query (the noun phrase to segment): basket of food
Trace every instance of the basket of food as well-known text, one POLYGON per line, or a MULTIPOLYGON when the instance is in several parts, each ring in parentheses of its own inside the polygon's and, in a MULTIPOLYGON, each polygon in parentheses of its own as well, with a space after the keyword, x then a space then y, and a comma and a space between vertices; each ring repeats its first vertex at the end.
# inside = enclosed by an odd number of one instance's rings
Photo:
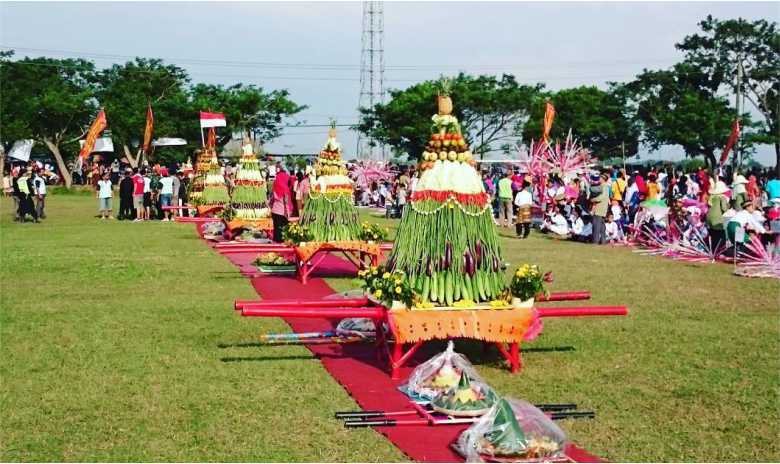
POLYGON ((411 374, 407 383, 398 388, 414 400, 429 401, 441 395, 458 386, 463 373, 467 374, 469 379, 484 384, 483 380, 479 377, 472 365, 466 357, 454 351, 454 344, 450 341, 445 351, 435 356, 424 363, 417 366, 411 374))
POLYGON ((264 273, 280 273, 287 274, 296 272, 296 268, 295 263, 288 258, 273 252, 260 254, 253 262, 253 265, 260 271, 264 273))
POLYGON ((453 447, 469 462, 565 462, 567 458, 564 452, 566 441, 566 435, 556 424, 539 409, 531 404, 521 400, 507 399, 499 399, 491 409, 460 435, 453 447))

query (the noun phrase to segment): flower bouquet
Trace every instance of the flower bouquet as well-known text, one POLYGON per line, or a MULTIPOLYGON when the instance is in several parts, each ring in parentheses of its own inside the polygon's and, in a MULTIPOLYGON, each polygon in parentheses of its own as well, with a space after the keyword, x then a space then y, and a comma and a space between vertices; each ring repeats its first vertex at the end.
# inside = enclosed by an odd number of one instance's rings
POLYGON ((512 305, 516 307, 532 307, 536 296, 542 294, 547 295, 548 293, 545 287, 545 282, 549 281, 551 274, 543 274, 537 265, 524 264, 515 271, 510 284, 510 290, 512 297, 512 305))
POLYGON ((259 254, 256 259, 251 263, 254 265, 262 272, 267 273, 292 273, 296 272, 296 266, 292 261, 285 257, 273 252, 259 254))
POLYGON ((403 272, 398 271, 390 272, 383 266, 373 267, 359 271, 358 275, 363 281, 362 287, 365 291, 368 297, 395 309, 403 307, 411 308, 416 298, 410 283, 403 272))
POLYGON ((290 244, 299 245, 306 242, 311 241, 313 237, 308 227, 300 225, 301 224, 293 222, 286 225, 283 231, 283 238, 285 242, 290 244))
POLYGON ((367 222, 363 222, 361 225, 361 228, 359 236, 360 240, 376 242, 381 242, 386 241, 389 231, 387 228, 383 228, 377 224, 371 224, 367 222))

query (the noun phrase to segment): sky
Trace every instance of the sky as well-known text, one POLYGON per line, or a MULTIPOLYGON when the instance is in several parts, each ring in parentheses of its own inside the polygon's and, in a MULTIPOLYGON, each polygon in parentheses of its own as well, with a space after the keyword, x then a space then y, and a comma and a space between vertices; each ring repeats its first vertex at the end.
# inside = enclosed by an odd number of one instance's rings
MULTIPOLYGON (((268 90, 286 88, 294 101, 310 107, 292 121, 311 125, 326 124, 332 115, 341 124, 356 123, 360 89, 362 2, 151 2, 27 3, 1 2, 0 7, 0 47, 15 47, 18 56, 82 57, 92 59, 100 68, 127 61, 134 56, 158 57, 187 69, 194 82, 256 84, 268 90)), ((543 82, 552 90, 583 85, 606 86, 607 81, 628 81, 644 69, 665 69, 682 58, 673 46, 685 36, 697 32, 697 23, 709 14, 720 19, 736 18, 777 20, 780 15, 780 2, 637 2, 623 3, 601 2, 385 2, 384 6, 384 52, 386 88, 402 89, 416 82, 462 71, 477 74, 514 73, 521 83, 543 82)), ((326 139, 325 127, 287 128, 283 136, 265 146, 272 153, 317 152, 326 139)), ((345 128, 339 134, 348 159, 356 150, 356 135, 345 128)), ((639 153, 644 158, 671 158, 681 155, 681 150, 670 146, 655 154, 639 153)), ((756 159, 774 164, 774 150, 761 146, 756 159)))

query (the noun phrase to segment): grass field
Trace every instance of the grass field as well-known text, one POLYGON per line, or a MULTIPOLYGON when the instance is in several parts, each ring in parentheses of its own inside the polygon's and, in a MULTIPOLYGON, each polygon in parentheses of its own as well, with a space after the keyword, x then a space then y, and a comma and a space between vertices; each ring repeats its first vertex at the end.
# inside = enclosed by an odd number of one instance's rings
MULTIPOLYGON (((302 347, 246 347, 262 331, 288 331, 280 320, 241 319, 231 311, 233 299, 255 297, 251 285, 234 267, 199 241, 191 224, 105 222, 95 218, 95 199, 81 196, 52 196, 48 202, 49 218, 39 225, 12 223, 8 200, 1 202, 0 398, 3 416, 0 428, 0 461, 397 461, 405 456, 372 430, 345 430, 332 418, 332 411, 355 408, 349 396, 302 347)), ((535 237, 521 242, 505 233, 504 252, 513 264, 536 263, 556 274, 552 290, 591 290, 594 304, 627 304, 632 314, 623 318, 561 319, 547 321, 544 335, 525 347, 523 373, 512 377, 493 356, 483 358, 477 345, 459 345, 478 365, 478 369, 500 393, 539 402, 573 402, 597 412, 596 420, 563 423, 571 439, 604 458, 626 461, 778 461, 780 428, 780 284, 774 281, 733 277, 729 265, 693 265, 636 255, 628 249, 590 246, 535 237)), ((337 289, 353 288, 351 279, 331 279, 337 289)))

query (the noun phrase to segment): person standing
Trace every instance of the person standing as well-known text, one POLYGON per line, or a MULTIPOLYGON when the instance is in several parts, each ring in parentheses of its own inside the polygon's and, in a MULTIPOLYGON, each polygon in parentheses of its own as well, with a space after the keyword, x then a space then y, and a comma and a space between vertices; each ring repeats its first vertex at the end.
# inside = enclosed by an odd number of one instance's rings
MULTIPOLYGON (((185 174, 181 170, 176 173, 176 177, 179 183, 178 192, 178 197, 180 206, 185 206, 188 202, 188 192, 189 178, 183 175, 185 174)), ((189 209, 185 208, 186 209, 181 210, 180 215, 184 217, 189 217, 189 209)))
POLYGON ((25 172, 17 180, 19 200, 19 217, 21 222, 25 221, 28 214, 32 216, 35 223, 38 223, 38 217, 33 203, 34 187, 32 179, 32 169, 28 167, 25 172))
POLYGON ((609 208, 609 191, 606 185, 607 177, 605 173, 600 176, 600 184, 592 187, 594 196, 591 200, 592 204, 592 219, 593 229, 592 242, 595 244, 602 244, 606 243, 606 228, 605 221, 609 208))
POLYGON ((498 191, 499 211, 498 218, 499 224, 505 227, 509 227, 512 219, 512 175, 510 171, 507 171, 503 177, 498 182, 498 191))
POLYGON ((133 207, 135 208, 136 214, 135 222, 139 222, 144 220, 144 184, 145 186, 144 178, 137 168, 133 169, 134 174, 132 178, 134 187, 133 192, 133 207))
POLYGON ((111 180, 113 184, 115 184, 119 181, 120 173, 120 164, 119 159, 115 158, 111 165, 111 180))
POLYGON ((35 207, 36 213, 39 219, 43 219, 46 217, 44 209, 45 207, 45 198, 47 194, 47 188, 45 180, 40 174, 40 169, 34 170, 33 185, 35 192, 35 196, 36 202, 35 207))
POLYGON ((113 219, 112 212, 112 199, 113 195, 112 184, 110 179, 110 175, 108 172, 104 172, 102 179, 97 182, 97 197, 99 201, 99 211, 102 219, 113 219))
POLYGON ((278 168, 273 184, 270 202, 274 231, 273 229, 274 242, 283 242, 283 230, 288 223, 293 207, 293 198, 290 186, 290 177, 283 168, 278 168))
POLYGON ((160 207, 163 216, 162 221, 170 221, 172 214, 170 209, 165 209, 166 207, 170 207, 171 205, 173 194, 173 178, 169 176, 167 168, 163 167, 160 172, 161 176, 159 180, 160 187, 159 191, 160 199, 160 207))
POLYGON ((516 235, 523 239, 527 238, 530 232, 532 220, 532 216, 531 212, 532 208, 532 193, 529 191, 530 185, 525 179, 522 183, 522 187, 515 197, 514 203, 517 208, 516 226, 516 235))
POLYGON ((729 208, 729 202, 725 195, 728 191, 726 184, 722 181, 717 181, 714 187, 708 191, 708 210, 706 216, 706 223, 711 239, 711 243, 712 249, 717 249, 720 244, 726 241, 723 215, 729 208))
POLYGON ((181 181, 178 174, 171 176, 172 180, 172 192, 171 205, 176 208, 172 210, 173 216, 174 218, 180 215, 178 207, 180 206, 179 201, 179 193, 181 185, 181 181))
POLYGON ((143 185, 143 200, 144 220, 151 220, 152 194, 152 181, 150 177, 146 168, 144 168, 141 173, 142 173, 143 185))
POLYGON ((119 187, 120 207, 118 217, 121 220, 131 220, 135 218, 136 214, 133 207, 133 194, 134 186, 132 176, 132 170, 128 167, 125 171, 123 176, 119 183, 119 187))

